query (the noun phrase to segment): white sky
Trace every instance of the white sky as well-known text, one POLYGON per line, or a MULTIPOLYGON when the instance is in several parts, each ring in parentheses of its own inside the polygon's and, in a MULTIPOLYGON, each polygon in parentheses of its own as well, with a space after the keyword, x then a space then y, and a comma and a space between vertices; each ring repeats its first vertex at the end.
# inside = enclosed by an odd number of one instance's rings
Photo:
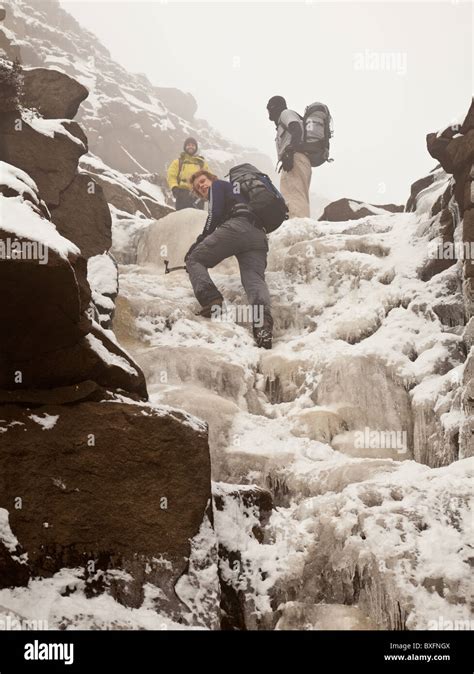
POLYGON ((266 104, 269 97, 278 94, 286 97, 289 106, 302 113, 306 104, 318 100, 328 104, 333 116, 335 133, 332 145, 333 162, 313 171, 312 191, 331 200, 344 196, 378 203, 407 201, 410 183, 427 173, 435 164, 425 149, 425 134, 465 117, 472 94, 473 28, 471 3, 454 0, 411 2, 274 2, 212 2, 69 0, 61 0, 62 5, 101 40, 115 59, 132 72, 144 72, 154 84, 190 91, 198 102, 197 116, 204 118, 225 135, 238 143, 255 146, 275 158, 274 127, 267 117, 266 104))

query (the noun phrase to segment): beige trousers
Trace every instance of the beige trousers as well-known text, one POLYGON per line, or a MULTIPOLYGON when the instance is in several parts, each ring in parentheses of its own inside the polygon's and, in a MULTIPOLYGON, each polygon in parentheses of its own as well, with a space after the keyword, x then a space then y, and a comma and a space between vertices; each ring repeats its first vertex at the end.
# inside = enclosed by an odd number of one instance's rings
POLYGON ((295 152, 294 157, 294 165, 292 170, 288 172, 282 171, 281 176, 280 189, 281 193, 288 205, 289 209, 289 218, 298 217, 310 217, 309 191, 312 172, 310 161, 307 156, 299 152, 295 152))

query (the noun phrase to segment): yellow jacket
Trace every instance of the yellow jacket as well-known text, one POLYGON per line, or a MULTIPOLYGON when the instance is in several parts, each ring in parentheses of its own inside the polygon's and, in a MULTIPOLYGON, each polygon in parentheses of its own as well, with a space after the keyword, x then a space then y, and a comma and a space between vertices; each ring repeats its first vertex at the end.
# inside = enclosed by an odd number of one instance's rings
POLYGON ((198 155, 190 155, 186 152, 182 152, 179 158, 175 159, 169 166, 167 174, 168 185, 170 189, 177 187, 191 190, 191 186, 189 180, 194 173, 202 169, 209 170, 208 164, 202 156, 198 155))

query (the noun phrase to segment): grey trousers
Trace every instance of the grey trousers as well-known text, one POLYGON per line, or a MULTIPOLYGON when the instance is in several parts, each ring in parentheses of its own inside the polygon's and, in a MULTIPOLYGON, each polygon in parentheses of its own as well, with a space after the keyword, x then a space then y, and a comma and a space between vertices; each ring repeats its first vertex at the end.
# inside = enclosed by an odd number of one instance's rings
POLYGON ((249 302, 254 308, 254 315, 258 317, 260 307, 263 307, 264 327, 272 331, 273 323, 270 296, 265 280, 265 272, 267 261, 268 244, 266 234, 255 226, 244 217, 237 217, 228 220, 220 226, 193 249, 186 262, 186 266, 195 295, 202 306, 208 305, 222 296, 210 277, 208 269, 213 267, 226 258, 235 255, 239 264, 241 280, 249 302))

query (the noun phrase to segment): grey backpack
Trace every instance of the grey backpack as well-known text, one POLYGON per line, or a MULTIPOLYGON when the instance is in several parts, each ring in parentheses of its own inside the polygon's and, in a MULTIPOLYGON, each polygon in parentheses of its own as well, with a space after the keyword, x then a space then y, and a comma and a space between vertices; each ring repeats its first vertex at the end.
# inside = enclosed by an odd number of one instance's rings
POLYGON ((314 102, 306 107, 302 120, 303 126, 303 135, 302 144, 300 150, 307 155, 313 168, 321 165, 327 161, 329 162, 334 161, 329 158, 329 149, 330 139, 333 135, 332 120, 328 107, 322 103, 314 102))

